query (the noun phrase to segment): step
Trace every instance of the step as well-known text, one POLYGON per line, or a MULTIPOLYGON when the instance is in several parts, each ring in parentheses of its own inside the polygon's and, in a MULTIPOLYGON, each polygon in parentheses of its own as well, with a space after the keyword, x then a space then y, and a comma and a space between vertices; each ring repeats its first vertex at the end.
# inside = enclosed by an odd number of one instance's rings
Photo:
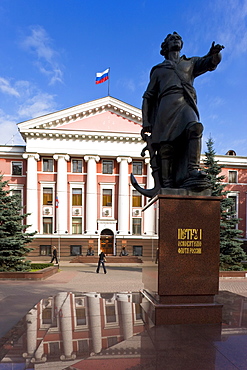
MULTIPOLYGON (((142 263, 142 261, 140 257, 136 256, 106 256, 106 263, 142 263)), ((98 261, 98 256, 76 256, 69 262, 72 263, 97 263, 98 261)))

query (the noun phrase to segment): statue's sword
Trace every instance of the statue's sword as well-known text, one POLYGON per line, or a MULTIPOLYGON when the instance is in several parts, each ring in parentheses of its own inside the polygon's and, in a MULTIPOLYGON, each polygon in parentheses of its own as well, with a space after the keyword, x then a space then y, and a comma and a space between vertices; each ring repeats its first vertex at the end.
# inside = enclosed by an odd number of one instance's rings
POLYGON ((143 149, 140 156, 144 157, 147 150, 149 151, 150 159, 150 165, 152 169, 152 175, 154 179, 154 188, 152 189, 145 189, 141 187, 140 186, 135 178, 135 177, 131 172, 131 182, 133 186, 138 192, 147 197, 151 198, 155 196, 161 188, 160 180, 159 175, 159 167, 157 161, 157 156, 155 151, 152 146, 152 141, 151 136, 147 135, 144 130, 141 130, 141 135, 143 139, 147 144, 143 149))

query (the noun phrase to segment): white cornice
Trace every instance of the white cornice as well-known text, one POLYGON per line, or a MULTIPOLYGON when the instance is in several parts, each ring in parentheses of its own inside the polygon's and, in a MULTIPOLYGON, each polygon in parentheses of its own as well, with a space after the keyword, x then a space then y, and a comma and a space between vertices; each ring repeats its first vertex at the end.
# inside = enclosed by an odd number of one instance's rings
POLYGON ((140 133, 131 133, 107 132, 99 131, 95 132, 91 131, 83 131, 79 130, 73 131, 63 131, 54 129, 46 130, 41 130, 33 129, 29 131, 25 131, 21 133, 27 138, 52 139, 66 140, 71 139, 83 141, 87 140, 100 142, 104 142, 108 141, 113 142, 113 141, 124 142, 141 142, 142 140, 140 133))
MULTIPOLYGON (((217 161, 219 165, 221 165, 224 167, 229 167, 233 168, 235 167, 242 168, 246 168, 247 166, 247 157, 226 155, 215 155, 215 161, 217 161)), ((204 161, 205 157, 205 155, 201 155, 201 161, 204 161)))
POLYGON ((23 133, 31 129, 32 131, 35 129, 41 130, 44 129, 51 129, 73 121, 89 117, 89 116, 108 111, 115 113, 136 123, 141 124, 142 117, 141 110, 137 108, 112 97, 108 96, 107 97, 99 99, 69 108, 39 117, 26 121, 19 123, 18 127, 21 133, 23 133))
POLYGON ((26 150, 26 146, 24 145, 16 146, 18 145, 9 146, 11 145, 0 145, 0 151, 1 157, 7 156, 8 158, 9 156, 13 157, 22 155, 25 151, 26 150))

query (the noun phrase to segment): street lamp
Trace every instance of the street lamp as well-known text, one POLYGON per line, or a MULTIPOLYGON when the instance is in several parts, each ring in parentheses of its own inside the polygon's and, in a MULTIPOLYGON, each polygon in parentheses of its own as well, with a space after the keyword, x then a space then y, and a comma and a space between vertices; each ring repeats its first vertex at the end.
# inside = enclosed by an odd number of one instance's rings
MULTIPOLYGON (((60 230, 56 231, 58 230, 54 231, 55 232, 53 233, 58 235, 58 261, 60 264, 61 250, 60 241, 61 237, 61 233, 58 231, 60 230)), ((67 234, 68 234, 68 233, 67 229, 64 233, 67 234)))

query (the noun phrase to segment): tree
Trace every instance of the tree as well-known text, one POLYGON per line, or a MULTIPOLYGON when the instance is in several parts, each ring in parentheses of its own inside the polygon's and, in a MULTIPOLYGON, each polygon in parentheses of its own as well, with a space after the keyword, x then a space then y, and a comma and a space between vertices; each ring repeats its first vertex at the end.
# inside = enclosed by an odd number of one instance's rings
POLYGON ((241 230, 236 229, 236 225, 239 223, 240 219, 236 217, 236 212, 233 199, 232 199, 226 195, 230 193, 224 189, 226 185, 222 183, 226 176, 220 175, 222 167, 215 159, 215 151, 213 148, 214 142, 211 137, 207 142, 207 151, 205 152, 204 169, 212 185, 212 196, 222 196, 220 207, 221 211, 220 230, 220 268, 223 270, 243 270, 243 266, 241 262, 246 259, 247 256, 241 247, 242 243, 241 238, 242 234, 241 230))
POLYGON ((23 208, 20 203, 20 197, 16 195, 10 195, 10 191, 8 189, 8 181, 3 181, 3 176, 0 174, 0 271, 26 271, 30 270, 30 261, 27 261, 25 257, 32 249, 25 246, 32 241, 34 233, 27 233, 26 230, 29 226, 23 224, 23 220, 27 217, 28 214, 22 214, 22 210, 23 208))

